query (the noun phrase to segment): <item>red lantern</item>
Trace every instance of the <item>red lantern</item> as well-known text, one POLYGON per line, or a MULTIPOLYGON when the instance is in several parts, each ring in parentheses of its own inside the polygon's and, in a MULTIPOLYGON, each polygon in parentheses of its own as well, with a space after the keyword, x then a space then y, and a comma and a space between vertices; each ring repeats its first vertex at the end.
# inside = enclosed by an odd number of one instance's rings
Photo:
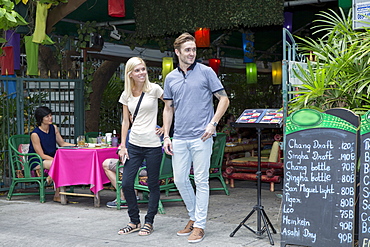
POLYGON ((209 47, 210 45, 210 28, 197 28, 197 30, 195 32, 196 46, 199 47, 209 47))
POLYGON ((108 15, 112 17, 125 17, 125 4, 124 0, 108 0, 108 15))
POLYGON ((14 59, 13 48, 12 46, 2 47, 3 52, 3 56, 0 57, 0 67, 2 68, 1 73, 1 75, 14 75, 14 59))
POLYGON ((212 58, 214 59, 209 59, 209 66, 214 70, 217 75, 218 75, 219 70, 221 61, 220 59, 212 58))

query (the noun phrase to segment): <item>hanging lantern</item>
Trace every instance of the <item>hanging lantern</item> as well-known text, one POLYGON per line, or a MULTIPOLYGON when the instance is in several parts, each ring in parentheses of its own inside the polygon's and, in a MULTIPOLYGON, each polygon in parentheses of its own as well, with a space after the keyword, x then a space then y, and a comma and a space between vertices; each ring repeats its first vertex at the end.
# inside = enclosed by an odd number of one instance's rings
POLYGON ((33 75, 37 76, 39 75, 38 70, 38 58, 39 44, 32 42, 32 36, 26 36, 24 37, 25 43, 26 58, 27 64, 27 75, 33 75))
POLYGON ((167 77, 167 74, 173 70, 173 58, 171 57, 163 57, 162 60, 162 74, 163 80, 164 82, 166 75, 167 77))
POLYGON ((219 70, 221 61, 222 60, 215 58, 211 59, 209 59, 209 66, 214 70, 217 75, 218 75, 219 70))
POLYGON ((11 46, 13 47, 14 61, 14 69, 16 70, 20 70, 20 34, 15 32, 14 30, 7 30, 6 33, 6 38, 7 42, 5 46, 11 46))
POLYGON ((246 74, 247 84, 250 84, 257 83, 257 67, 255 63, 246 63, 246 74))
POLYGON ((2 52, 3 54, 0 58, 1 75, 14 75, 14 60, 13 47, 11 46, 7 46, 2 48, 2 52))
POLYGON ((197 28, 197 30, 195 32, 196 46, 199 47, 209 47, 210 45, 210 28, 197 28))
POLYGON ((123 0, 108 0, 108 15, 112 17, 125 17, 125 1, 123 0))
MULTIPOLYGON (((242 33, 243 45, 243 50, 244 54, 243 61, 245 63, 250 63, 254 62, 254 42, 248 39, 247 35, 246 33, 242 33)), ((250 35, 249 33, 248 35, 250 35)))
POLYGON ((281 61, 277 61, 272 63, 272 80, 274 85, 282 84, 282 63, 281 61))

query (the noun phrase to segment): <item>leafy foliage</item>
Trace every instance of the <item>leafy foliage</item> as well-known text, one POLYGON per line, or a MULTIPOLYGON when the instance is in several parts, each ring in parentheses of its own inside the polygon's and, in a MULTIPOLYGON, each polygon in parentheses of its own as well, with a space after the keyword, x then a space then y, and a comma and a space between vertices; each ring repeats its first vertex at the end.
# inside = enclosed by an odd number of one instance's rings
POLYGON ((369 30, 362 32, 353 30, 352 25, 352 17, 351 12, 346 16, 341 8, 338 13, 332 10, 317 14, 321 18, 314 22, 319 24, 314 26, 315 34, 321 34, 322 36, 316 40, 309 38, 296 37, 303 42, 297 47, 300 47, 299 51, 307 55, 311 52, 316 56, 316 61, 307 61, 308 66, 307 70, 299 68, 302 75, 296 74, 299 79, 304 83, 299 87, 299 91, 291 92, 298 95, 289 103, 289 110, 293 111, 305 108, 311 108, 323 111, 335 107, 343 107, 354 111, 360 114, 370 109, 368 100, 367 99, 370 95, 369 85, 370 71, 368 64, 370 60, 370 34, 369 30))
POLYGON ((21 25, 27 25, 27 23, 22 16, 17 13, 14 9, 14 4, 15 3, 10 0, 0 0, 0 30, 8 30, 14 27, 21 25))
POLYGON ((225 88, 230 100, 230 104, 228 112, 237 116, 246 109, 251 108, 276 108, 278 109, 282 107, 281 87, 272 85, 272 79, 270 74, 266 75, 260 75, 258 78, 258 82, 254 84, 247 84, 246 80, 246 76, 242 74, 232 73, 234 74, 227 74, 222 78, 222 82, 225 88))
POLYGON ((136 31, 140 37, 153 37, 166 35, 170 35, 193 30, 198 27, 208 27, 212 30, 233 29, 243 27, 257 27, 273 25, 281 25, 284 19, 283 14, 284 9, 283 0, 245 0, 241 1, 227 0, 220 1, 218 0, 193 0, 183 1, 161 0, 135 0, 134 4, 136 24, 136 31))
POLYGON ((78 25, 77 28, 78 38, 77 43, 77 47, 82 48, 87 48, 89 44, 91 38, 91 34, 94 33, 99 33, 102 35, 104 34, 104 30, 100 27, 96 27, 96 21, 92 21, 92 22, 87 21, 87 22, 82 25, 83 26, 78 25))
MULTIPOLYGON (((0 130, 2 134, 0 137, 0 175, 5 173, 4 168, 8 166, 6 166, 7 159, 8 137, 12 135, 17 134, 17 103, 16 98, 9 97, 6 92, 1 92, 4 90, 1 90, 0 99, 0 130)), ((46 100, 47 93, 41 92, 31 96, 25 97, 22 99, 24 106, 24 133, 30 133, 36 125, 36 121, 33 115, 33 112, 36 107, 39 106, 39 102, 46 100)), ((0 176, 0 183, 2 180, 2 176, 0 176)))
POLYGON ((104 91, 102 100, 101 105, 100 113, 99 128, 102 132, 108 133, 115 129, 119 134, 121 127, 121 121, 122 105, 118 101, 120 96, 124 89, 124 84, 119 77, 115 74, 110 80, 107 86, 104 91))

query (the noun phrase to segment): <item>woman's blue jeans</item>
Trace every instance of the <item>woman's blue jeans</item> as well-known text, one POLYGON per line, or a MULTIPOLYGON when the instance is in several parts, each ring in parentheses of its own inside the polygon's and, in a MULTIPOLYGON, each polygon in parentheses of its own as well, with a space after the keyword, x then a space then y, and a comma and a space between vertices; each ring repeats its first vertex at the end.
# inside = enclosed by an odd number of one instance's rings
POLYGON ((159 172, 161 163, 162 153, 162 147, 140 147, 129 143, 128 148, 129 160, 126 160, 123 171, 122 182, 122 187, 124 194, 128 207, 128 212, 130 220, 134 225, 140 223, 139 209, 138 207, 137 200, 134 188, 134 181, 137 173, 145 158, 146 162, 146 168, 148 176, 148 180, 147 181, 150 192, 149 199, 147 215, 145 217, 145 223, 153 224, 154 220, 154 216, 157 214, 159 201, 160 197, 159 182, 159 172))

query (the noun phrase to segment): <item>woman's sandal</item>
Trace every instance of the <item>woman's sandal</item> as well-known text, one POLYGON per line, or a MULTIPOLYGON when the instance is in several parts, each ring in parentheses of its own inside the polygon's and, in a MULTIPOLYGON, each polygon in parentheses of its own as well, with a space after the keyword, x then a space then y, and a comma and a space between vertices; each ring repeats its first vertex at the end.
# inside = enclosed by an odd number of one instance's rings
POLYGON ((149 223, 145 223, 143 227, 140 230, 138 234, 140 236, 147 236, 151 234, 154 231, 153 226, 153 225, 149 223))
POLYGON ((138 231, 140 230, 140 223, 136 224, 134 224, 130 222, 129 224, 131 224, 135 226, 133 227, 129 225, 126 226, 119 230, 118 233, 119 235, 123 235, 138 231))

